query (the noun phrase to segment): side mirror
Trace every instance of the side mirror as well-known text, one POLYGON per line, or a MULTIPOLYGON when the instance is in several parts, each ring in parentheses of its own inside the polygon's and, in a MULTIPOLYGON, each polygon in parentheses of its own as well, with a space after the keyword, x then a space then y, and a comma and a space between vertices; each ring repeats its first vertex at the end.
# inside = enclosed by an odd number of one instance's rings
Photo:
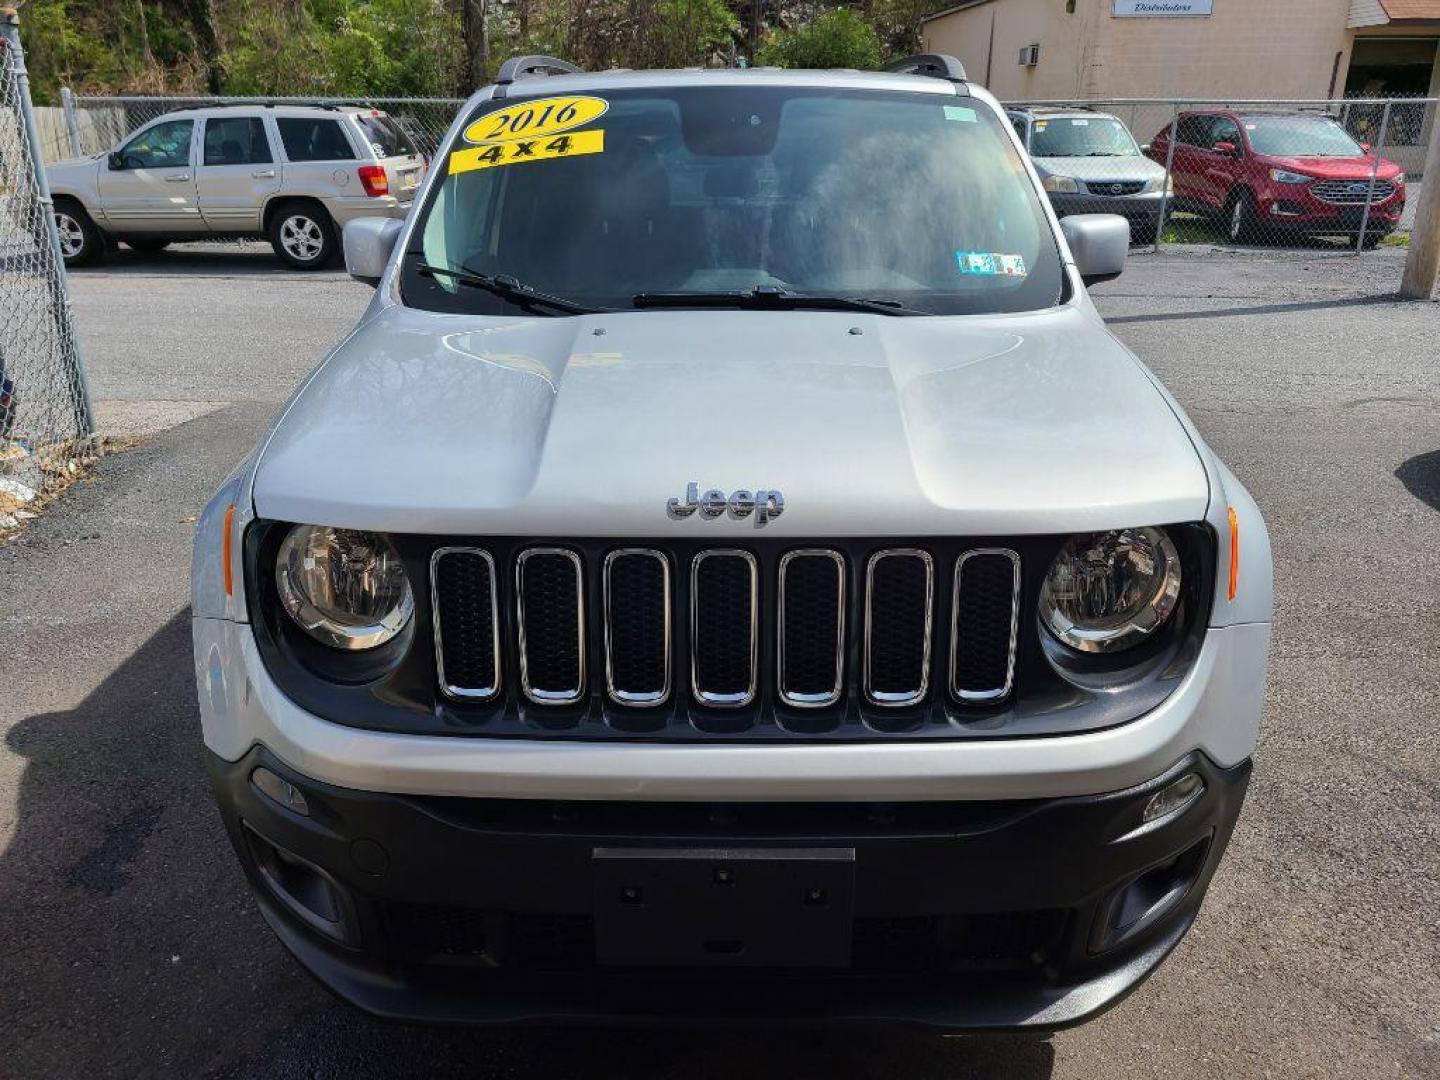
POLYGON ((1140 149, 1142 153, 1149 153, 1152 143, 1140 144, 1140 149))
POLYGON ((1367 142, 1361 143, 1362 150, 1368 153, 1372 149, 1371 143, 1367 142))
POLYGON ((112 151, 107 156, 108 168, 113 171, 123 170, 124 166, 123 157, 119 151, 112 151))
POLYGON ((1087 286, 1116 278, 1123 272, 1130 241, 1130 228, 1128 220, 1124 216, 1109 214, 1083 214, 1061 218, 1061 229, 1082 279, 1087 286))
POLYGON ((373 287, 378 286, 403 228, 403 220, 378 217, 361 217, 348 222, 343 228, 342 245, 347 272, 354 278, 373 287))

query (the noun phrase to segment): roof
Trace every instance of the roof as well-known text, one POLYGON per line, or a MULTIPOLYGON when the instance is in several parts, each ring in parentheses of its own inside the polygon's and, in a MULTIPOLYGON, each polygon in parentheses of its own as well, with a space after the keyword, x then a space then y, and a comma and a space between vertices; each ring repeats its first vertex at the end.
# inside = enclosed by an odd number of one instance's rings
POLYGON ((1440 21, 1440 0, 1380 0, 1382 8, 1391 21, 1424 21, 1429 20, 1440 21))
POLYGON ((1007 112, 1013 114, 1021 113, 1036 116, 1066 116, 1099 117, 1111 117, 1111 114, 1083 106, 1061 106, 1041 105, 1031 106, 1017 105, 1008 107, 1007 112))

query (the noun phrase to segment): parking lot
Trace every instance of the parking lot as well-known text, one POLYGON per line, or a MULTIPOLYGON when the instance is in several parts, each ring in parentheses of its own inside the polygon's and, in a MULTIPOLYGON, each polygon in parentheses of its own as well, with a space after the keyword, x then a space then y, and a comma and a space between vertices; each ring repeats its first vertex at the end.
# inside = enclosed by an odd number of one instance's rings
POLYGON ((0 555, 0 1080, 89 1076, 393 1077, 915 1077, 1440 1077, 1440 739, 1434 704, 1440 700, 1440 381, 1436 306, 1392 301, 1404 255, 1382 250, 1364 258, 1194 250, 1133 257, 1126 275, 1094 293, 1115 332, 1155 369, 1266 512, 1276 554, 1276 625, 1268 706, 1247 807, 1197 926, 1158 975, 1101 1020, 1046 1041, 861 1031, 482 1031, 396 1027, 372 1022, 331 999, 282 951, 250 901, 205 785, 190 656, 187 576, 193 516, 305 372, 353 324, 371 293, 338 273, 286 274, 264 248, 214 245, 147 257, 127 252, 71 281, 101 427, 139 444, 114 454, 0 555))

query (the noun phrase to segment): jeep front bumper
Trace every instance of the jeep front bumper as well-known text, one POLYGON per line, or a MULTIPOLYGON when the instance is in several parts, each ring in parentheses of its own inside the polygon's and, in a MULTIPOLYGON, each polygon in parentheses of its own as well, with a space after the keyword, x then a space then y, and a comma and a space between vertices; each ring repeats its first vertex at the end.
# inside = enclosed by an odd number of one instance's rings
POLYGON ((1192 753, 1146 783, 1110 794, 1039 799, 927 803, 664 803, 486 799, 376 794, 321 784, 257 746, 236 762, 207 755, 222 815, 266 919, 303 965, 339 995, 369 1012, 398 1019, 491 1023, 535 1021, 662 1022, 751 1021, 902 1022, 955 1030, 1056 1028, 1080 1022, 1115 1004, 1154 970, 1190 927, 1239 813, 1249 776, 1249 761, 1224 769, 1192 753), (1140 815, 1154 793, 1188 772, 1202 777, 1205 791, 1183 811, 1146 825, 1140 815), (271 771, 303 799, 304 815, 260 792, 253 779, 257 767, 271 771))

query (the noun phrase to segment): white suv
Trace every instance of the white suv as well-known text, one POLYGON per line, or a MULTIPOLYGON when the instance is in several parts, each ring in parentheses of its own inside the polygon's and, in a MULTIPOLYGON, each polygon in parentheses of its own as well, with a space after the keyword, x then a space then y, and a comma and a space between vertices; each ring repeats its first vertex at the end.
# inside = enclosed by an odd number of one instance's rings
POLYGON ((54 202, 62 254, 68 267, 99 259, 109 241, 122 241, 140 251, 156 251, 175 241, 241 236, 267 236, 280 259, 296 269, 316 269, 331 264, 339 253, 339 228, 358 216, 403 217, 412 203, 426 164, 402 127, 381 111, 357 106, 293 106, 252 103, 182 110, 163 115, 146 124, 109 153, 48 167, 46 171, 54 202))
POLYGON ((208 763, 222 815, 266 920, 302 963, 349 1001, 386 1016, 473 1021, 736 1017, 901 1020, 954 1029, 1058 1028, 1110 1007, 1156 967, 1192 925, 1241 808, 1261 713, 1271 621, 1271 561, 1259 510, 1151 373, 1105 329, 1085 285, 1122 269, 1129 229, 1122 217, 1081 215, 1058 222, 1003 110, 948 57, 916 57, 886 71, 580 72, 545 57, 511 61, 463 110, 408 221, 353 221, 344 232, 350 272, 379 286, 359 326, 313 373, 200 517, 193 558, 194 659, 208 763))

